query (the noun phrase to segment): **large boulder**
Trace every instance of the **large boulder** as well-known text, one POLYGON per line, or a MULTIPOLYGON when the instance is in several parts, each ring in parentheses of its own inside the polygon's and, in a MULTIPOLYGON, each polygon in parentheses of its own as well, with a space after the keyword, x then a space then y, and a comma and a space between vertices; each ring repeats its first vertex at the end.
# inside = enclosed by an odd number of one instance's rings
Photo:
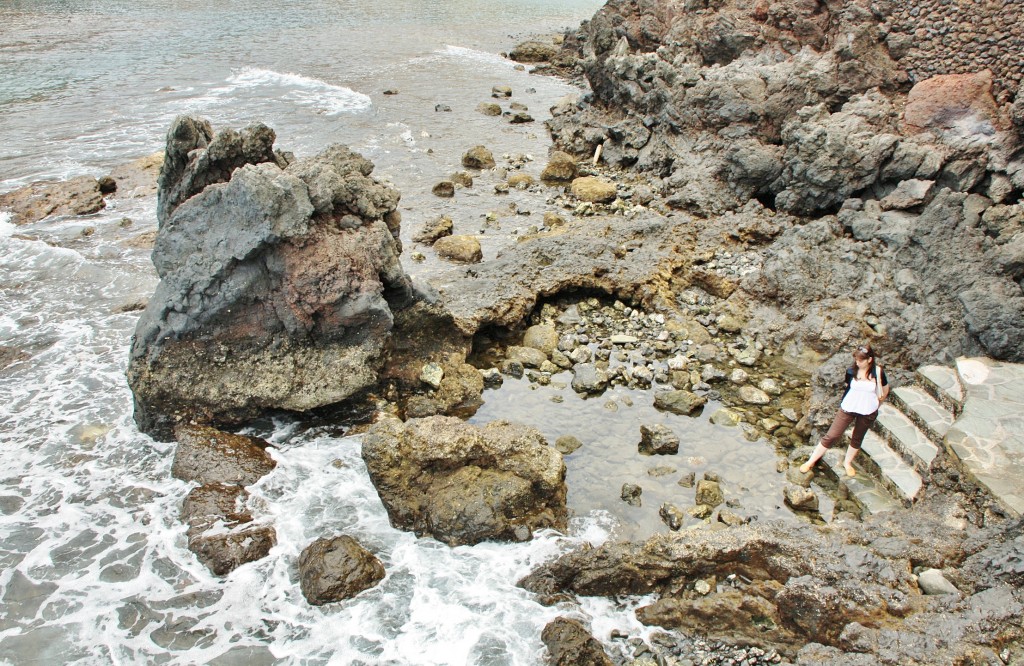
POLYGON ((267 409, 306 410, 343 401, 375 384, 395 306, 405 305, 411 294, 410 282, 399 264, 397 191, 370 178, 373 164, 342 146, 331 146, 315 157, 287 163, 270 148, 274 133, 258 126, 240 134, 228 131, 210 139, 208 123, 190 118, 178 118, 169 132, 165 163, 160 179, 159 230, 152 258, 161 281, 136 327, 127 375, 135 398, 135 419, 141 430, 161 439, 168 438, 175 423, 184 420, 231 423, 252 417, 267 409))
POLYGON ((321 605, 350 598, 376 585, 385 575, 385 570, 379 559, 349 536, 343 535, 330 539, 320 538, 305 548, 300 555, 298 562, 301 591, 311 605, 321 605))
POLYGON ((560 454, 533 428, 500 421, 477 427, 453 417, 437 416, 403 422, 390 418, 375 424, 363 438, 362 455, 393 526, 434 537, 452 546, 491 540, 528 540, 535 529, 545 528, 564 529, 567 521, 566 504, 565 467, 560 454))

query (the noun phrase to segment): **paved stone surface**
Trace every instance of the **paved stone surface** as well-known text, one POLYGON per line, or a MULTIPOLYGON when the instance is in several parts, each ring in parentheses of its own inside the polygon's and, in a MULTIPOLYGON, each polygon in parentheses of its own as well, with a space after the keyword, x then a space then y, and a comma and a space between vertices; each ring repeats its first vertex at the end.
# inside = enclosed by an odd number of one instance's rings
POLYGON ((919 471, 926 472, 939 453, 939 447, 933 441, 940 441, 953 422, 952 415, 946 412, 949 421, 943 421, 942 434, 938 435, 931 429, 921 430, 911 418, 892 405, 882 405, 875 427, 889 440, 892 448, 919 471))
POLYGON ((890 492, 883 488, 878 480, 866 474, 861 473, 854 477, 848 477, 843 466, 843 458, 846 450, 836 448, 826 453, 824 460, 832 475, 840 485, 845 487, 853 498, 862 505, 868 513, 874 514, 892 511, 902 507, 900 503, 894 500, 890 492))
POLYGON ((977 482, 988 489, 1003 506, 1015 516, 1024 515, 1024 365, 1005 363, 983 358, 962 358, 957 360, 957 371, 964 387, 965 399, 962 413, 946 435, 946 449, 960 461, 965 471, 977 482))
POLYGON ((918 425, 935 441, 942 441, 955 419, 954 414, 933 397, 924 389, 913 386, 896 387, 892 393, 895 399, 900 405, 902 412, 918 425))
MULTIPOLYGON (((870 430, 865 436, 862 446, 862 455, 867 454, 872 462, 877 466, 879 476, 887 487, 899 498, 909 504, 916 500, 923 486, 922 477, 895 452, 891 449, 878 433, 870 430)), ((867 468, 867 460, 861 462, 867 468)))
POLYGON ((922 384, 932 392, 933 396, 937 397, 947 408, 956 413, 960 411, 964 398, 963 390, 956 370, 950 367, 935 365, 921 366, 917 371, 917 375, 922 384))

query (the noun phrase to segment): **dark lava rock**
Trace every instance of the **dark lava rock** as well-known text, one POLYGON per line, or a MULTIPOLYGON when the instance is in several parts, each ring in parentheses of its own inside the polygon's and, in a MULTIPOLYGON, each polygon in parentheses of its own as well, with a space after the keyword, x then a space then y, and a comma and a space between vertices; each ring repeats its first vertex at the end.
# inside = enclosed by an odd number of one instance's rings
POLYGON ((298 562, 301 591, 311 605, 321 605, 350 598, 376 585, 385 575, 385 570, 380 560, 351 537, 343 535, 331 539, 320 538, 305 548, 300 555, 298 562))
POLYGON ((548 650, 549 656, 548 663, 552 666, 612 666, 614 662, 608 657, 602 646, 578 620, 562 617, 558 617, 544 627, 541 637, 548 650))
POLYGON ((565 529, 567 519, 565 469, 561 456, 535 429, 498 420, 479 428, 454 417, 436 416, 405 422, 390 418, 374 425, 362 440, 362 454, 371 478, 394 526, 434 537, 450 545, 471 544, 486 540, 524 541, 530 539, 533 530, 543 528, 565 529))
POLYGON ((193 489, 184 500, 181 515, 182 520, 188 524, 188 547, 213 574, 220 576, 226 575, 243 564, 263 558, 276 543, 276 531, 270 525, 252 525, 253 517, 245 507, 249 494, 242 486, 220 483, 210 483, 193 489))
POLYGON ((226 433, 210 427, 195 425, 180 425, 175 430, 175 436, 178 442, 171 471, 173 477, 186 481, 193 481, 200 484, 217 483, 237 484, 241 486, 250 485, 274 469, 276 463, 266 450, 269 444, 259 438, 226 433))

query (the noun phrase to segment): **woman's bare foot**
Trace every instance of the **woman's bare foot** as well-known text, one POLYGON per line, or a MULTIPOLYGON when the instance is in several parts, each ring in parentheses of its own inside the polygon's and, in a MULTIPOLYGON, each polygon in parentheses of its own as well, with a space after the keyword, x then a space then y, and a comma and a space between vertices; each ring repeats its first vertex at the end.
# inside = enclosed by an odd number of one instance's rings
POLYGON ((856 470, 850 465, 846 465, 845 467, 847 475, 850 477, 855 477, 856 475, 856 470))
POLYGON ((799 467, 800 472, 805 474, 811 471, 812 466, 814 466, 809 462, 807 462, 802 465, 799 467))

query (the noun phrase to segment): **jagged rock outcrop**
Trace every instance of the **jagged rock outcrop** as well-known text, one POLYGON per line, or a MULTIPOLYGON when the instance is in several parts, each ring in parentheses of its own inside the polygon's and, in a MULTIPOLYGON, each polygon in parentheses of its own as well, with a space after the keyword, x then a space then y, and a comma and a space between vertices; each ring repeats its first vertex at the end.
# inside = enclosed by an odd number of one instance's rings
POLYGON ((914 523, 880 520, 845 528, 839 524, 826 529, 777 523, 659 535, 641 544, 618 543, 580 549, 539 567, 519 584, 539 595, 542 602, 558 603, 567 593, 583 595, 657 594, 656 601, 637 610, 637 618, 646 624, 695 631, 729 641, 771 645, 794 657, 799 650, 799 663, 844 663, 845 652, 888 663, 951 663, 992 656, 992 646, 1020 639, 1024 597, 1008 578, 994 579, 978 567, 984 560, 1004 562, 1020 526, 1011 526, 993 548, 979 550, 962 569, 965 577, 981 585, 971 597, 922 595, 912 573, 913 566, 955 568, 983 541, 947 523, 920 516, 914 523))
POLYGON ((498 420, 479 428, 453 417, 437 416, 403 422, 390 418, 376 423, 363 438, 361 453, 393 526, 433 537, 452 545, 474 544, 486 540, 529 540, 533 530, 544 528, 564 529, 567 521, 565 471, 561 455, 534 429, 498 420))
MULTIPOLYGON (((1013 212, 1024 192, 1024 149, 1017 119, 1019 58, 939 44, 932 24, 923 36, 929 53, 918 52, 914 34, 891 32, 919 13, 943 24, 950 8, 923 0, 904 5, 855 2, 760 2, 678 3, 661 0, 611 0, 565 42, 593 89, 587 97, 568 98, 553 106, 549 125, 558 148, 584 159, 602 145, 606 165, 644 172, 650 180, 650 206, 693 227, 694 245, 679 244, 694 260, 674 262, 670 289, 700 288, 727 308, 747 312, 744 333, 779 347, 795 342, 828 358, 855 341, 871 340, 892 362, 911 366, 977 352, 1008 360, 1024 359, 1019 330, 1024 318, 1019 227, 1013 212), (742 276, 723 270, 715 259, 740 253, 750 265, 742 276), (916 81, 924 61, 934 62, 942 76, 916 81), (986 63, 1002 63, 988 72, 986 63)), ((999 28, 1008 11, 991 5, 969 19, 994 50, 1016 42, 999 28)), ((818 377, 811 412, 826 394, 818 377)), ((656 233, 644 236, 644 246, 664 242, 656 233)))
POLYGON ((342 146, 333 146, 314 157, 290 162, 272 149, 274 133, 263 125, 212 135, 207 122, 180 116, 169 131, 165 163, 160 179, 159 214, 160 228, 152 258, 161 280, 137 326, 127 375, 136 400, 135 418, 141 430, 165 439, 178 421, 229 422, 251 417, 266 409, 305 410, 346 400, 376 383, 384 349, 393 321, 392 306, 406 303, 411 295, 410 282, 399 264, 399 192, 370 178, 373 164, 342 146))

